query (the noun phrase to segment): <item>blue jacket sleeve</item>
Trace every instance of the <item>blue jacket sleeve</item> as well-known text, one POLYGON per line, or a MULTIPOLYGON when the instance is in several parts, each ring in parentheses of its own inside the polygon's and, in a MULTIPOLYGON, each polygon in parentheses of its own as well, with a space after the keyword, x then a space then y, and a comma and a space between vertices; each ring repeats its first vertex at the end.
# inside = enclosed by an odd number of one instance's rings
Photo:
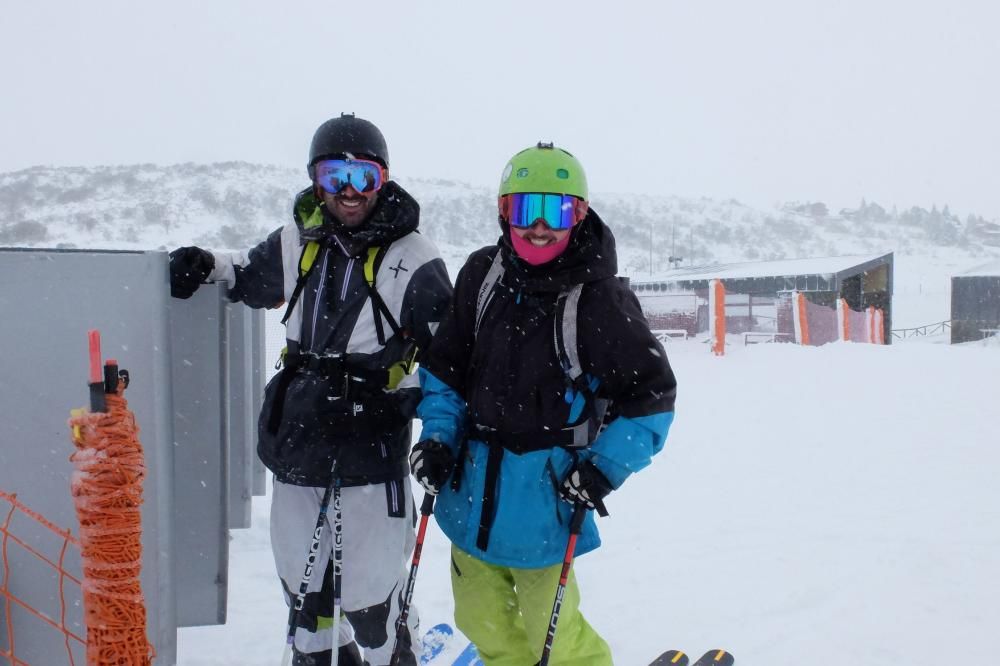
POLYGON ((423 423, 420 440, 433 439, 449 446, 456 454, 466 418, 466 404, 456 391, 425 369, 419 368, 419 375, 423 396, 416 413, 423 423))
POLYGON ((653 456, 662 449, 674 415, 672 411, 659 413, 638 417, 618 417, 601 433, 588 450, 584 452, 609 480, 614 488, 618 488, 631 474, 649 465, 653 456))

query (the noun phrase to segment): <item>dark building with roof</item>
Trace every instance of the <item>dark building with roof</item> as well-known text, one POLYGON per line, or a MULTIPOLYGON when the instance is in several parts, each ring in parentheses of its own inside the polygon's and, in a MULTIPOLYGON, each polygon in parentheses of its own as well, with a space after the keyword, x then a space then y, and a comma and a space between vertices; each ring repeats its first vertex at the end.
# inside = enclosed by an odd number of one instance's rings
POLYGON ((966 272, 961 275, 952 277, 951 294, 951 344, 979 340, 989 337, 1000 336, 1000 261, 994 261, 966 272))
POLYGON ((709 283, 711 279, 721 279, 726 289, 726 326, 730 332, 763 331, 787 332, 792 330, 790 300, 792 292, 802 292, 811 304, 834 308, 838 298, 844 298, 851 310, 862 311, 872 306, 883 311, 883 325, 886 342, 890 340, 893 279, 893 256, 892 252, 880 255, 848 256, 737 263, 675 269, 644 280, 632 279, 630 287, 637 294, 653 329, 685 329, 690 334, 707 330, 707 303, 709 283))

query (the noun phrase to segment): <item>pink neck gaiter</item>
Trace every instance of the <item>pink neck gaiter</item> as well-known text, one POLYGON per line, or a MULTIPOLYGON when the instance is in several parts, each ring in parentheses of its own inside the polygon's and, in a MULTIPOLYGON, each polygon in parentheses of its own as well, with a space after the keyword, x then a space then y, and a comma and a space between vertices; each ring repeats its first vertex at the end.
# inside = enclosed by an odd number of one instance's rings
POLYGON ((531 265, 537 266, 551 261, 559 256, 564 252, 570 241, 572 234, 567 234, 565 238, 552 244, 542 247, 535 246, 512 231, 510 232, 513 247, 518 256, 531 265))

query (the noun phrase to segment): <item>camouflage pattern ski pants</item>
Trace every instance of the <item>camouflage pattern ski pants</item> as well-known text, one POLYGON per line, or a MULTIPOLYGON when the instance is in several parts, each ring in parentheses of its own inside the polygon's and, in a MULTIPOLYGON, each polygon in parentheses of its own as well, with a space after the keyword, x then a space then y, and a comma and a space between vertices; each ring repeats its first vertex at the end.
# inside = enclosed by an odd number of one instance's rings
MULTIPOLYGON (((342 610, 353 631, 353 637, 364 649, 364 659, 372 666, 388 665, 396 634, 395 627, 408 574, 409 558, 415 543, 414 525, 415 515, 409 480, 341 489, 342 539, 342 610)), ((324 489, 290 485, 275 481, 271 509, 271 544, 276 566, 289 602, 299 589, 324 489)), ((331 528, 335 507, 330 505, 315 563, 295 637, 295 650, 305 654, 328 653, 334 645, 332 552, 335 540, 331 528)), ((416 635, 419 613, 411 606, 408 619, 409 640, 402 651, 400 665, 416 666, 417 657, 410 645, 419 645, 416 635)), ((350 640, 350 633, 341 621, 336 644, 343 645, 350 640)))

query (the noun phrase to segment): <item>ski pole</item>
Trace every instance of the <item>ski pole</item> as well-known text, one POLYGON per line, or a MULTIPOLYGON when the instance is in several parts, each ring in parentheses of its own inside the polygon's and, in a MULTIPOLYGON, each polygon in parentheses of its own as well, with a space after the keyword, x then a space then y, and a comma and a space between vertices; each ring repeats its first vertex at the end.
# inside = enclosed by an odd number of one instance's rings
POLYGON ((337 459, 335 456, 331 468, 331 479, 322 497, 316 523, 314 528, 301 582, 297 596, 290 605, 289 612, 286 644, 281 662, 282 666, 290 666, 291 662, 293 645, 297 627, 299 614, 304 605, 305 598, 320 547, 322 531, 332 496, 336 493, 336 503, 335 510, 339 512, 339 481, 336 474, 337 466, 337 459))
POLYGON ((403 637, 408 629, 407 622, 417 572, 429 517, 433 512, 435 496, 426 492, 420 510, 421 516, 408 579, 403 602, 396 624, 396 635, 390 662, 390 666, 398 666, 403 637))
POLYGON ((572 564, 575 551, 576 542, 581 531, 587 508, 582 504, 576 503, 574 507, 570 525, 570 534, 562 566, 560 577, 550 618, 549 626, 542 654, 538 666, 547 666, 552 648, 568 577, 572 564))
POLYGON ((342 574, 343 552, 343 530, 341 496, 341 487, 338 479, 335 486, 333 499, 334 519, 331 527, 334 539, 334 548, 333 561, 334 573, 333 590, 334 596, 332 634, 334 642, 332 652, 331 666, 338 666, 339 660, 339 633, 341 617, 342 599, 342 574))

